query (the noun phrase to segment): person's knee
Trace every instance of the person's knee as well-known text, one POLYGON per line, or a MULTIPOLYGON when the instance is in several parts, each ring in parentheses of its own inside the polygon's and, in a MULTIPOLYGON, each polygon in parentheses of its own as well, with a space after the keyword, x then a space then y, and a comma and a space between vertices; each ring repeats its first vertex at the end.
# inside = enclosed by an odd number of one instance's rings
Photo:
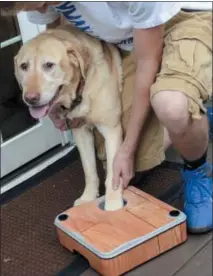
POLYGON ((169 132, 171 132, 175 134, 184 134, 187 129, 189 122, 188 102, 188 98, 182 93, 177 91, 162 91, 157 93, 152 97, 151 102, 152 107, 161 123, 167 128, 169 132))

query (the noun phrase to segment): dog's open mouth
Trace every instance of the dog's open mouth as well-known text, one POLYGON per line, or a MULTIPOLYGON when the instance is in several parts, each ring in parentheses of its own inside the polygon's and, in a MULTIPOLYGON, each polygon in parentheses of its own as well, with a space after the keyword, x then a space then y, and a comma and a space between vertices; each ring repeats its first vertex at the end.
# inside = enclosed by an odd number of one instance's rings
POLYGON ((29 109, 30 113, 33 118, 38 119, 42 118, 47 115, 49 111, 52 107, 59 96, 61 90, 63 86, 61 85, 58 89, 55 95, 49 103, 45 105, 39 106, 33 106, 29 107, 29 109))

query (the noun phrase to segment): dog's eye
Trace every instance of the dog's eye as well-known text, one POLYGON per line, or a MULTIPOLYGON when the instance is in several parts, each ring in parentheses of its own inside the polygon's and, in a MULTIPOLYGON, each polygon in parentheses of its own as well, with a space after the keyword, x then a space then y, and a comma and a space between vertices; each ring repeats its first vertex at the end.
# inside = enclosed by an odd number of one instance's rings
POLYGON ((26 71, 28 69, 29 65, 29 64, 25 62, 21 64, 20 67, 23 71, 26 71))
POLYGON ((43 65, 43 66, 45 70, 49 70, 53 68, 55 64, 51 62, 48 62, 43 65))

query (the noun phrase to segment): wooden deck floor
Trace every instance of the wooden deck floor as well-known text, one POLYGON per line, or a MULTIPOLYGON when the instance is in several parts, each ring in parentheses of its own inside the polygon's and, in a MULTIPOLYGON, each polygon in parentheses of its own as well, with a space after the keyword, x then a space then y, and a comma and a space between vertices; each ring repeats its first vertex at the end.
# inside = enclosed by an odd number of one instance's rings
MULTIPOLYGON (((188 241, 184 244, 145 264, 128 273, 125 274, 125 276, 182 276, 212 276, 212 233, 211 233, 200 236, 189 236, 188 241)), ((81 276, 99 276, 93 269, 89 269, 81 276)))

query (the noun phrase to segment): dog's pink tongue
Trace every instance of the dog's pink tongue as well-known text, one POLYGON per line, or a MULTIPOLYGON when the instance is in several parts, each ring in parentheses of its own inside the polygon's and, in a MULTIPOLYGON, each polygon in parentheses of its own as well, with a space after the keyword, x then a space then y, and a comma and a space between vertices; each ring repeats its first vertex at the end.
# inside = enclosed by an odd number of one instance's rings
POLYGON ((29 109, 30 113, 33 118, 38 119, 44 117, 46 114, 48 109, 48 105, 44 105, 46 106, 38 107, 30 107, 29 109))

